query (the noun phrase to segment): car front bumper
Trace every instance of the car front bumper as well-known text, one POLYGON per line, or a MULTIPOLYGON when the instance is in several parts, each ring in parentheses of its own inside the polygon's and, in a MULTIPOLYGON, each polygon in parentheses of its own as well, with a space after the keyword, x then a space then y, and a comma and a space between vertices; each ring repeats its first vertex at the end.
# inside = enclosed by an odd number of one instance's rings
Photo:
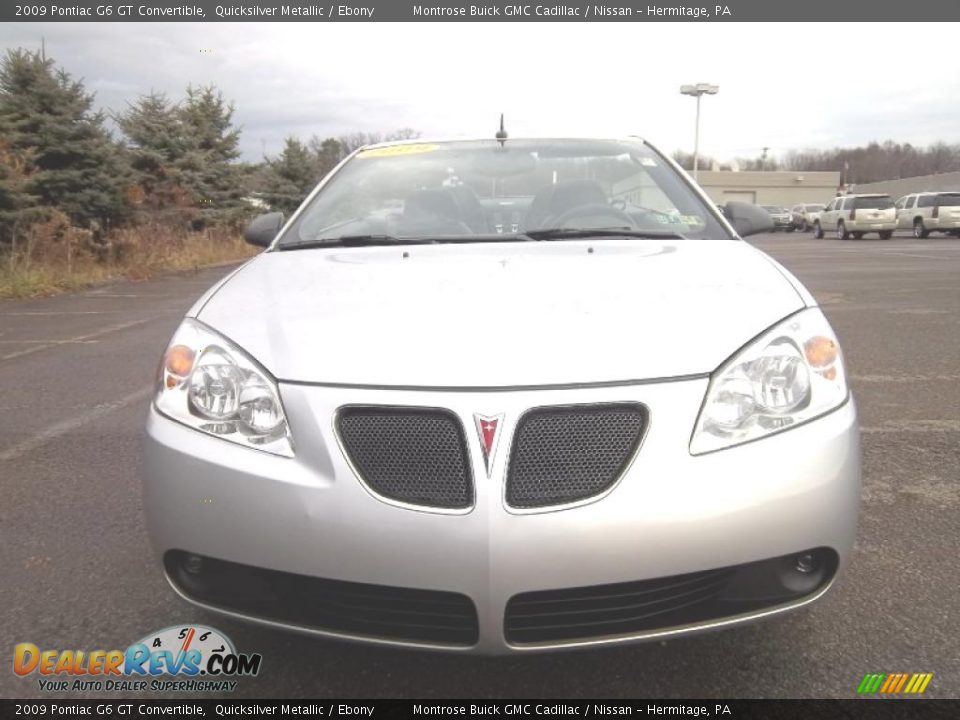
POLYGON ((195 603, 239 617, 318 634, 392 644, 492 654, 625 642, 679 634, 745 622, 804 605, 822 596, 847 561, 854 541, 860 491, 859 431, 853 399, 826 416, 764 439, 704 455, 690 456, 688 440, 708 384, 706 377, 648 384, 513 391, 454 391, 358 389, 281 384, 281 392, 293 436, 296 458, 282 458, 205 435, 150 410, 145 448, 144 486, 148 531, 175 590, 195 603), (638 630, 525 643, 509 639, 504 620, 509 601, 520 594, 671 578, 801 553, 812 548, 826 548, 836 560, 828 576, 811 592, 749 608, 731 605, 728 613, 688 622, 672 620, 638 630), (461 594, 476 608, 477 637, 461 644, 403 639, 375 632, 334 629, 283 614, 261 601, 242 607, 211 601, 192 592, 175 566, 184 553, 298 577, 461 594), (617 486, 593 502, 560 510, 520 513, 504 506, 502 479, 517 418, 530 407, 627 401, 644 403, 651 413, 643 444, 617 486), (391 505, 374 496, 359 482, 337 443, 333 419, 337 408, 350 404, 447 407, 459 416, 465 428, 475 485, 475 503, 467 513, 442 513, 391 505), (504 414, 500 446, 488 478, 473 428, 473 413, 504 414))

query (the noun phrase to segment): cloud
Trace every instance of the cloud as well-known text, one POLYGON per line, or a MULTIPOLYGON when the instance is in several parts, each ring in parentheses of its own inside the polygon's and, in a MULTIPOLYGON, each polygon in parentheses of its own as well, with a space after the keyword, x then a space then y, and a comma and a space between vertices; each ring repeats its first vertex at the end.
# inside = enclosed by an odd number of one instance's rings
MULTIPOLYGON (((938 70, 919 74, 911 63, 887 63, 823 51, 838 26, 828 24, 580 23, 418 23, 329 24, 319 23, 80 23, 10 24, 0 28, 0 44, 38 48, 43 36, 48 54, 97 93, 98 104, 117 111, 141 92, 160 91, 178 99, 188 84, 215 83, 236 106, 236 122, 243 126, 243 153, 248 160, 279 151, 285 135, 322 136, 411 126, 428 135, 492 135, 500 112, 505 112, 511 134, 640 134, 667 151, 693 147, 694 100, 678 94, 679 84, 706 81, 720 85, 720 93, 702 101, 701 151, 714 157, 757 156, 765 145, 776 155, 792 148, 854 144, 887 139, 924 144, 938 140, 960 143, 960 63, 953 50, 954 30, 948 23, 913 28, 925 38, 924 65, 938 70)), ((869 33, 871 48, 894 46, 902 41, 897 24, 858 25, 858 33, 869 33)))

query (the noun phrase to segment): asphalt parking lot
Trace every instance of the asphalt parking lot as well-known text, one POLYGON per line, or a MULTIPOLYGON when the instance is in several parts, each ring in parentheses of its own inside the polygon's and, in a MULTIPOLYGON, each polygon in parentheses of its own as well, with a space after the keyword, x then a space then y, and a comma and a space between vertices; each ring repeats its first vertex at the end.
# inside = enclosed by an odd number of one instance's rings
POLYGON ((861 520, 853 565, 828 597, 808 610, 751 626, 671 641, 615 649, 523 657, 477 658, 373 648, 301 637, 213 617, 184 603, 171 593, 150 551, 142 517, 139 473, 142 424, 159 355, 183 312, 225 269, 212 269, 145 282, 119 282, 60 297, 0 302, 0 633, 1 697, 38 697, 38 680, 15 677, 9 665, 15 643, 32 642, 44 648, 122 648, 153 630, 181 623, 204 622, 224 630, 243 652, 261 652, 265 661, 260 676, 240 682, 238 697, 699 697, 851 697, 865 672, 933 672, 929 697, 960 697, 960 592, 960 240, 947 238, 840 241, 795 233, 760 236, 750 240, 785 264, 816 295, 843 342, 863 429, 864 487, 861 520))

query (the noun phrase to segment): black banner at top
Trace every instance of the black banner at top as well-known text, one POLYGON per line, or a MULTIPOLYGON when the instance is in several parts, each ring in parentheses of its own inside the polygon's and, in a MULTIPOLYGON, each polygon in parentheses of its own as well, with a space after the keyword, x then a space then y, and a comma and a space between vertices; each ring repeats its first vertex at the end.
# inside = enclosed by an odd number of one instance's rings
POLYGON ((380 720, 405 719, 446 720, 462 718, 498 718, 554 720, 608 720, 625 717, 647 717, 659 720, 713 719, 726 720, 935 720, 958 717, 960 701, 954 700, 606 700, 519 699, 511 700, 376 700, 312 699, 308 700, 226 699, 201 699, 163 700, 106 698, 101 700, 0 700, 0 718, 106 717, 119 718, 167 717, 206 718, 336 718, 340 720, 380 720))
POLYGON ((382 22, 386 21, 525 22, 728 22, 732 21, 849 22, 960 21, 960 3, 940 0, 913 0, 908 3, 883 0, 838 3, 834 0, 807 0, 791 2, 768 0, 686 0, 610 0, 595 2, 568 0, 537 2, 493 0, 466 2, 443 0, 374 0, 277 2, 269 0, 57 0, 5 0, 0 5, 0 22, 382 22))

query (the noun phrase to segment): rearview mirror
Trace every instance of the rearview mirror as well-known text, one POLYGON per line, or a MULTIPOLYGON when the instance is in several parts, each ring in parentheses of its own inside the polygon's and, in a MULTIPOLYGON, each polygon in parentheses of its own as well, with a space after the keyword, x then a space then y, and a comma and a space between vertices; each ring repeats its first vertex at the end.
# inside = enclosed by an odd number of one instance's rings
POLYGON ((280 212, 274 212, 258 216, 250 222, 244 232, 244 238, 249 244, 261 247, 269 247, 279 232, 284 223, 284 215, 280 212))
POLYGON ((769 213, 761 207, 750 203, 731 201, 726 204, 725 215, 736 231, 742 237, 772 231, 775 225, 769 213))

